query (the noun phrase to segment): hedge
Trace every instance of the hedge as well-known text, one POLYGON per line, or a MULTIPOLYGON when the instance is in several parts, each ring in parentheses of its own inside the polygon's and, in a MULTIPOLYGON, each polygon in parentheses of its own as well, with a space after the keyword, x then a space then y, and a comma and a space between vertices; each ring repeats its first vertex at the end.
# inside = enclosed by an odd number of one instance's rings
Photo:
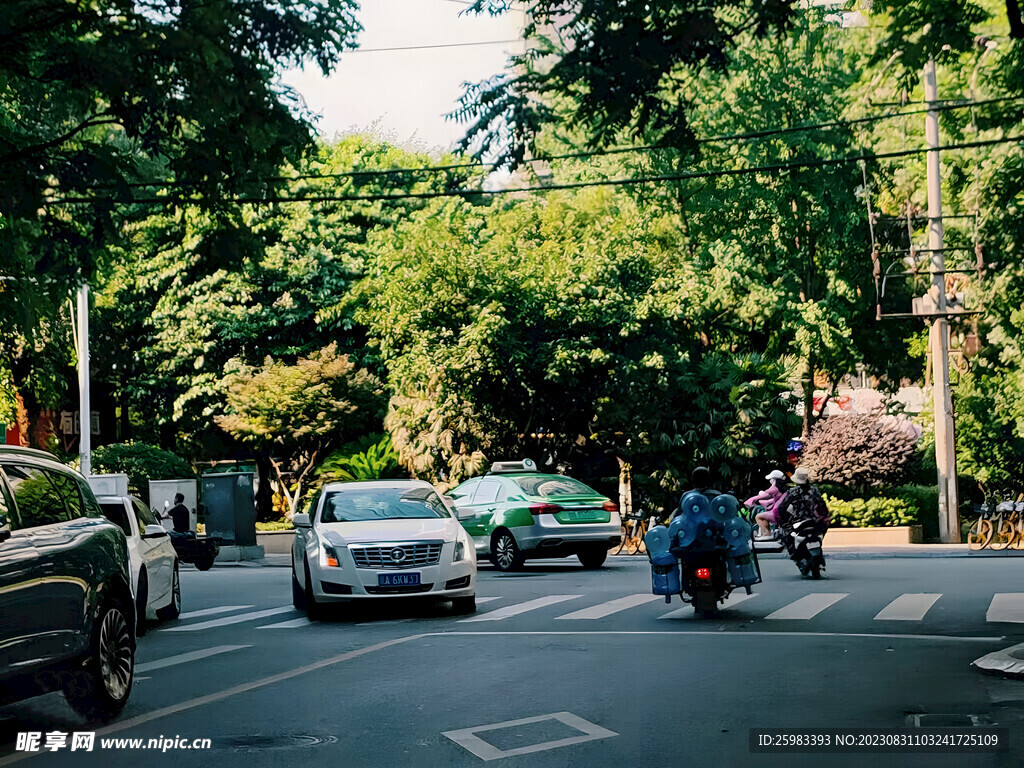
POLYGON ((864 499, 843 500, 826 495, 824 498, 832 517, 832 525, 856 527, 891 526, 900 526, 917 524, 919 511, 914 500, 908 497, 898 498, 887 498, 879 497, 864 499))

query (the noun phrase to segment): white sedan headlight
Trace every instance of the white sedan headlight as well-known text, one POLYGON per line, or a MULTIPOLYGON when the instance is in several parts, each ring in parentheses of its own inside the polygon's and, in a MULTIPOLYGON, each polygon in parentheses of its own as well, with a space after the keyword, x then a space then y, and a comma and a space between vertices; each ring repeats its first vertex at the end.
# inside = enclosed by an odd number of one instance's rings
POLYGON ((464 541, 461 537, 456 541, 453 562, 459 562, 464 560, 466 555, 466 546, 464 541))

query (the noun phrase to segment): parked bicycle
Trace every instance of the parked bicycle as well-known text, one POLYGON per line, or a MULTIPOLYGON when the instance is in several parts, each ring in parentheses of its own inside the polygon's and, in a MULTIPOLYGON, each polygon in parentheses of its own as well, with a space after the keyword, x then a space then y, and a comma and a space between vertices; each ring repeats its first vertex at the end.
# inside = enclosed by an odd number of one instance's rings
POLYGON ((968 532, 967 541, 969 549, 976 551, 986 548, 999 552, 1008 548, 1024 549, 1024 493, 1016 501, 1006 500, 998 503, 990 502, 975 506, 975 511, 979 516, 968 532))

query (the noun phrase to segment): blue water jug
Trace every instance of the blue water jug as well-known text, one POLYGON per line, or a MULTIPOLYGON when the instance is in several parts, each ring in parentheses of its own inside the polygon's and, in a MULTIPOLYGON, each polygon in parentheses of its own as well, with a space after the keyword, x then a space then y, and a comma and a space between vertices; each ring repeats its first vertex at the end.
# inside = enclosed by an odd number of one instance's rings
POLYGON ((656 595, 673 595, 681 592, 681 582, 678 562, 670 555, 661 555, 656 560, 652 558, 652 592, 656 595))
POLYGON ((710 517, 710 504, 708 498, 703 494, 695 491, 691 491, 683 495, 680 504, 680 508, 683 515, 687 517, 700 518, 706 519, 710 517))
POLYGON ((649 529, 644 538, 646 549, 653 563, 655 557, 662 554, 668 554, 670 549, 671 543, 670 529, 662 525, 657 525, 649 529))
POLYGON ((716 497, 711 501, 712 517, 717 520, 724 523, 733 518, 737 517, 738 506, 738 502, 736 498, 729 494, 723 494, 716 497))
POLYGON ((737 555, 743 554, 750 551, 751 537, 751 526, 744 519, 735 517, 724 523, 724 528, 723 535, 729 547, 730 554, 737 555))
POLYGON ((742 555, 729 557, 727 560, 727 565, 730 575, 732 583, 736 586, 746 586, 758 583, 759 579, 758 572, 753 559, 753 555, 748 552, 742 555))
POLYGON ((697 536, 701 521, 692 517, 685 515, 679 515, 673 520, 668 529, 669 535, 670 546, 680 548, 685 548, 692 545, 697 536))

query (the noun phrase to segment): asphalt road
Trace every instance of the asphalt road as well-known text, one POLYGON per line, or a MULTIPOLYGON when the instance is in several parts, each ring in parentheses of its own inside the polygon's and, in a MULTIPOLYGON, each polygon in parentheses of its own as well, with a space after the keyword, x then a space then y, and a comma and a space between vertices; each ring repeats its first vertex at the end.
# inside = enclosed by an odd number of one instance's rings
POLYGON ((180 620, 153 627, 139 642, 136 688, 121 720, 99 731, 94 751, 13 752, 17 732, 89 731, 56 694, 0 709, 0 764, 35 766, 221 766, 227 768, 309 764, 353 767, 462 765, 557 766, 705 765, 710 766, 1019 766, 1024 758, 1024 683, 978 674, 969 663, 985 653, 1024 641, 1024 558, 832 559, 825 581, 803 580, 788 560, 763 559, 764 583, 730 601, 718 620, 695 619, 689 607, 649 595, 649 569, 645 559, 611 558, 602 571, 585 572, 573 560, 531 562, 521 574, 502 574, 481 566, 477 616, 456 616, 447 608, 400 602, 348 610, 314 625, 291 608, 288 569, 229 567, 182 574, 184 613, 180 620), (1012 751, 996 754, 750 754, 749 728, 899 728, 908 724, 993 723, 1011 729, 1012 751), (210 750, 102 749, 100 738, 210 739, 210 750))

